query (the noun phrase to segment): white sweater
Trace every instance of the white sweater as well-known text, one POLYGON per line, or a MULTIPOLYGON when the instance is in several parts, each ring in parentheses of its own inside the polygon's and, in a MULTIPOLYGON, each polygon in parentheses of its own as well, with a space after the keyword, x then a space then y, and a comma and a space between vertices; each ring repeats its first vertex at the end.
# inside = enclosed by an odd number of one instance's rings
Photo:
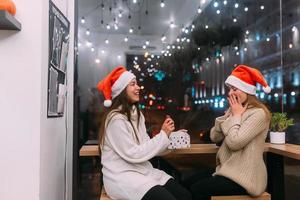
POLYGON ((106 123, 108 122, 106 129, 104 143, 101 147, 101 162, 103 166, 102 170, 103 176, 104 186, 107 193, 112 199, 125 200, 140 200, 147 192, 151 188, 156 185, 163 185, 172 177, 160 170, 154 168, 148 160, 159 154, 163 153, 167 148, 170 143, 170 141, 166 133, 162 131, 153 138, 151 140, 146 131, 144 116, 141 114, 139 126, 137 128, 137 113, 135 112, 132 117, 132 122, 135 127, 139 141, 139 145, 137 142, 132 125, 131 125, 126 116, 118 113, 110 114, 107 118, 106 123))

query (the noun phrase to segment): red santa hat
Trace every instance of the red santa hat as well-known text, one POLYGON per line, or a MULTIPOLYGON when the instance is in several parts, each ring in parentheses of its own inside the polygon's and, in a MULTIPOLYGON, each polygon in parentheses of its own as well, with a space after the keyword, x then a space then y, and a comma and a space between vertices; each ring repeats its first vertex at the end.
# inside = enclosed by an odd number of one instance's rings
POLYGON ((264 77, 259 70, 249 67, 245 65, 238 65, 232 72, 230 76, 226 79, 225 84, 233 86, 244 92, 253 95, 257 94, 256 93, 256 84, 258 83, 262 85, 263 87, 263 91, 266 93, 270 93, 271 89, 268 85, 264 77))
POLYGON ((97 84, 97 89, 103 93, 105 99, 104 104, 105 107, 110 107, 112 103, 112 99, 113 99, 119 95, 126 87, 130 82, 131 80, 135 78, 135 75, 130 72, 128 72, 124 66, 120 66, 116 68, 102 80, 97 84))

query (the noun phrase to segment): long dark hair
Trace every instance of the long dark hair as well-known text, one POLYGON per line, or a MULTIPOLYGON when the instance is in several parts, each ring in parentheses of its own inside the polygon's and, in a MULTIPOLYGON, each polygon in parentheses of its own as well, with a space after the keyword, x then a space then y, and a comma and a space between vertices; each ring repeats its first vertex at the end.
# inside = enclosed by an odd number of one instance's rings
MULTIPOLYGON (((134 103, 130 103, 127 93, 125 88, 119 95, 112 100, 112 104, 111 107, 106 110, 103 115, 101 121, 100 129, 99 134, 99 138, 98 136, 99 142, 99 151, 100 149, 100 145, 102 145, 104 143, 105 133, 106 126, 104 126, 110 122, 108 121, 106 124, 106 119, 108 115, 112 112, 119 113, 124 115, 127 116, 128 121, 130 122, 133 128, 137 141, 139 142, 136 131, 132 123, 131 118, 131 110, 132 110, 134 106, 137 111, 138 115, 137 126, 138 128, 140 117, 140 110, 138 104, 138 102, 134 103)), ((112 117, 110 117, 109 121, 110 120, 111 120, 112 117)))

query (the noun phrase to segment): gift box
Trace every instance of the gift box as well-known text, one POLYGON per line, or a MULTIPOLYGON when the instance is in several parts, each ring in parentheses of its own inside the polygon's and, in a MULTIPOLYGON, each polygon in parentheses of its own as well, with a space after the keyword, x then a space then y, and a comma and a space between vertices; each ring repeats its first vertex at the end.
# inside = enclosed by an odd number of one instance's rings
POLYGON ((172 132, 169 137, 169 138, 171 141, 170 146, 169 144, 168 149, 172 149, 189 148, 190 146, 190 135, 185 131, 175 131, 177 132, 172 132))

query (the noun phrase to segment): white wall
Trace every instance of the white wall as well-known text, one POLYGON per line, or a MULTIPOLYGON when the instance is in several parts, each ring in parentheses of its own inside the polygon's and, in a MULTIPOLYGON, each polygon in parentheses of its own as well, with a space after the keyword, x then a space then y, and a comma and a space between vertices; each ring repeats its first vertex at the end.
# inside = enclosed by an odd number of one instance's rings
POLYGON ((73 105, 73 33, 74 2, 70 0, 56 0, 55 3, 68 17, 71 24, 71 41, 67 76, 68 82, 67 114, 62 118, 47 118, 47 90, 48 46, 48 12, 49 0, 31 0, 30 2, 21 0, 13 0, 17 6, 17 13, 16 17, 22 24, 22 30, 19 32, 0 30, 0 110, 1 110, 0 121, 0 199, 7 200, 17 200, 22 199, 31 200, 35 200, 39 199, 44 200, 57 200, 64 199, 64 178, 65 150, 67 147, 67 185, 66 192, 67 199, 72 199, 72 159, 73 105), (66 135, 68 144, 66 146, 66 135))

